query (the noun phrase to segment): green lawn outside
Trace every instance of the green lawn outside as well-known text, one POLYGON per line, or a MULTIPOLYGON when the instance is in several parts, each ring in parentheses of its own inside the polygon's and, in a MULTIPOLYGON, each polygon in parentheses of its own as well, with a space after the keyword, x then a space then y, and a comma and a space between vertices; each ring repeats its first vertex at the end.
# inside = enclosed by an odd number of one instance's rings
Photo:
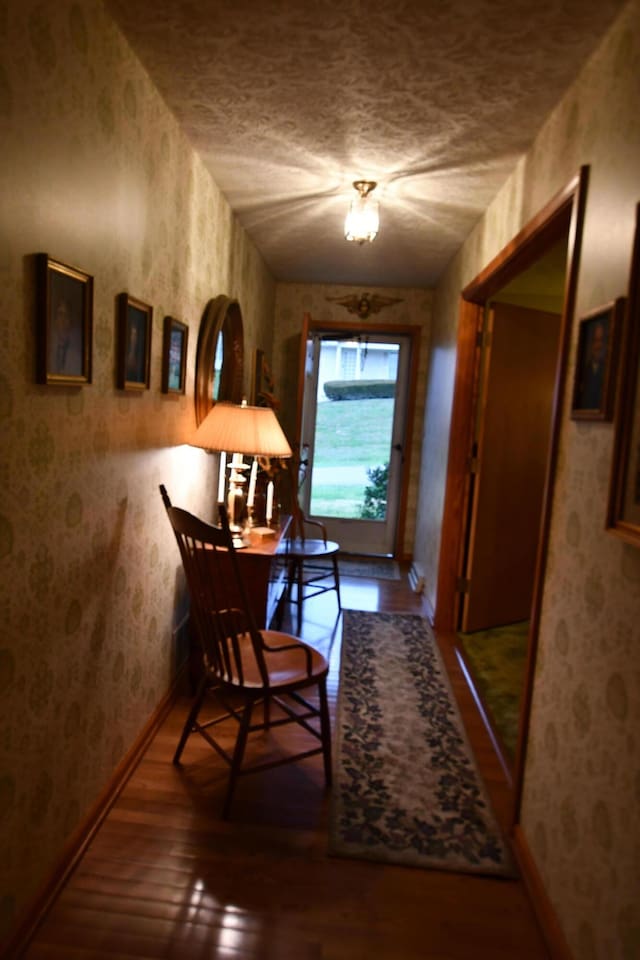
POLYGON ((343 466, 356 465, 369 467, 383 465, 389 458, 390 440, 394 402, 393 398, 323 402, 317 408, 314 465, 319 466, 343 466))
POLYGON ((364 503, 364 485, 360 484, 347 486, 339 485, 318 484, 313 486, 312 495, 312 515, 330 517, 351 518, 359 516, 361 508, 364 503))
POLYGON ((311 509, 312 515, 350 518, 359 517, 364 501, 364 491, 367 485, 366 477, 362 479, 362 468, 382 466, 389 458, 394 400, 390 398, 324 402, 317 407, 314 468, 343 468, 335 478, 323 474, 322 479, 316 477, 313 484, 311 509), (344 476, 344 468, 355 467, 353 480, 344 476))

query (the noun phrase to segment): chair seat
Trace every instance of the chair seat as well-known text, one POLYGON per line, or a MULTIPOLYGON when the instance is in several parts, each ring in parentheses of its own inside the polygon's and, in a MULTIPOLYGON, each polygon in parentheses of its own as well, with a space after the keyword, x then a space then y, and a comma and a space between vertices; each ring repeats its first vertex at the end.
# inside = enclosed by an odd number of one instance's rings
MULTIPOLYGON (((327 673, 329 666, 328 661, 321 653, 292 635, 278 631, 264 630, 260 632, 265 645, 270 649, 264 650, 264 659, 269 677, 269 689, 271 693, 279 693, 292 685, 301 686, 307 681, 315 684, 322 675, 327 673), (311 655, 311 671, 307 672, 307 650, 311 655), (279 651, 283 647, 291 648, 279 651)), ((263 690, 264 686, 254 654, 250 634, 246 633, 238 637, 244 674, 242 687, 263 690)), ((231 676, 227 682, 233 684, 240 683, 237 676, 231 676)))
POLYGON ((321 539, 306 539, 297 538, 287 540, 284 554, 294 558, 300 557, 311 562, 315 558, 321 558, 336 555, 339 551, 339 544, 332 541, 325 541, 321 539))

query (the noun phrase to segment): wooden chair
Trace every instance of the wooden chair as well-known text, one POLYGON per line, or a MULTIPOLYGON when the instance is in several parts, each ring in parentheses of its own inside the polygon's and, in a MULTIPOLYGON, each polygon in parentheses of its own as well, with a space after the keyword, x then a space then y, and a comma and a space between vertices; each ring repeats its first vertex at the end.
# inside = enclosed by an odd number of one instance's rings
POLYGON ((288 579, 286 595, 289 602, 297 606, 297 631, 301 630, 303 601, 330 591, 336 591, 338 610, 341 611, 340 582, 338 563, 339 543, 328 540, 325 525, 320 521, 307 518, 300 506, 299 499, 301 489, 306 479, 306 462, 298 460, 294 455, 290 463, 290 472, 292 493, 289 506, 291 517, 291 536, 286 540, 285 548, 288 567, 288 579), (310 531, 316 532, 316 536, 309 536, 310 531))
POLYGON ((173 762, 178 765, 190 734, 196 732, 230 765, 230 774, 223 809, 223 819, 228 817, 238 777, 323 753, 325 784, 331 785, 331 736, 326 687, 329 663, 320 653, 294 636, 278 631, 258 629, 249 606, 224 508, 221 508, 221 527, 215 527, 172 505, 165 489, 162 485, 160 490, 180 551, 190 595, 192 619, 201 645, 204 666, 203 675, 176 749, 173 762), (296 722, 321 745, 307 750, 245 765, 243 761, 249 734, 296 722), (238 730, 232 755, 228 753, 214 736, 214 728, 230 718, 238 722, 238 730), (213 698, 223 710, 211 718, 199 719, 206 698, 213 698), (317 689, 318 704, 311 703, 300 691, 317 689), (262 719, 253 721, 255 709, 260 703, 262 719))

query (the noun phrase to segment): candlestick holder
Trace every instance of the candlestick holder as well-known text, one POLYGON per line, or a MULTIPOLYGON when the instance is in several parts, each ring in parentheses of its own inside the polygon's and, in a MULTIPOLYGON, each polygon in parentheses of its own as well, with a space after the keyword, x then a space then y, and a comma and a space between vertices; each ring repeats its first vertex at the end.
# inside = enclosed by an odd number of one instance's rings
POLYGON ((242 535, 245 542, 249 542, 251 534, 257 525, 254 506, 247 504, 247 505, 244 515, 244 523, 242 535))
POLYGON ((243 474, 249 468, 249 464, 243 463, 241 454, 234 454, 229 468, 230 472, 227 505, 227 510, 229 522, 229 529, 232 535, 234 547, 241 547, 245 545, 243 537, 244 526, 243 521, 245 506, 244 487, 246 480, 243 474))

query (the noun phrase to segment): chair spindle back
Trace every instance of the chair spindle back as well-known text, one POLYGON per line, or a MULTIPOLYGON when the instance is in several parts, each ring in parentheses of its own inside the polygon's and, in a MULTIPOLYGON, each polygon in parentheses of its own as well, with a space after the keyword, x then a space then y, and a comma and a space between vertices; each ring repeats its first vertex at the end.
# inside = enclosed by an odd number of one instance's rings
POLYGON ((161 488, 163 499, 179 547, 191 601, 191 610, 206 666, 222 681, 243 684, 249 665, 246 658, 251 657, 253 661, 251 673, 255 674, 256 665, 264 683, 268 686, 268 673, 265 665, 262 640, 249 604, 228 525, 228 518, 223 506, 220 511, 221 527, 210 525, 183 509, 172 506, 165 489, 161 488))

